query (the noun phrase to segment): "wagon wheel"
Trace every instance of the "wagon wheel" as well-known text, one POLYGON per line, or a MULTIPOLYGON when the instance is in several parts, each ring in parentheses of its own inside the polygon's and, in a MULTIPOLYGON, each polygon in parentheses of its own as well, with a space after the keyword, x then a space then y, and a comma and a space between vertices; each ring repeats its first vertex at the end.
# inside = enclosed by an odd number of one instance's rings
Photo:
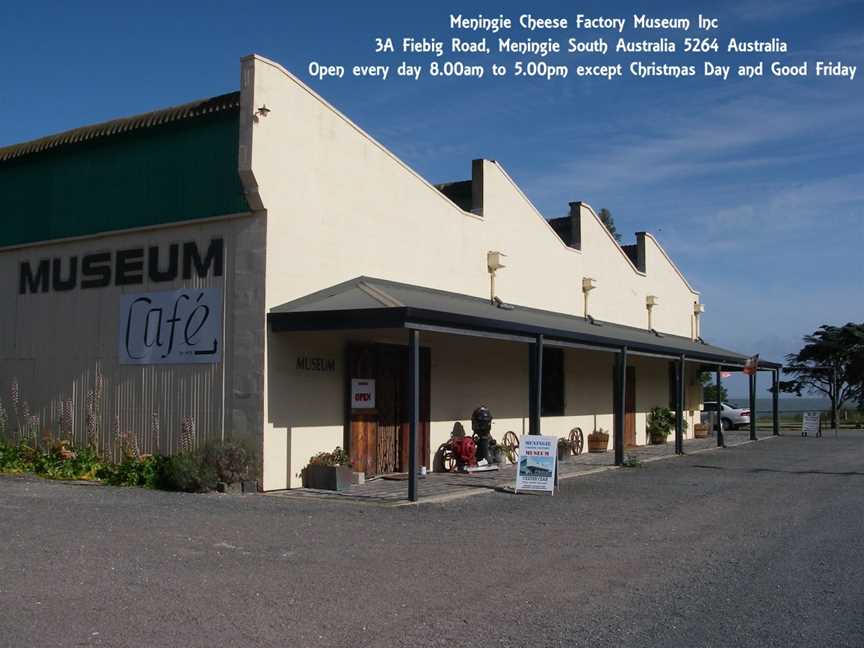
POLYGON ((443 464, 445 472, 455 472, 457 467, 456 457, 452 451, 448 448, 444 451, 443 458, 443 464))
POLYGON ((456 467, 456 461, 455 456, 450 447, 449 443, 443 443, 437 450, 433 459, 433 470, 436 472, 453 472, 456 467))
POLYGON ((582 430, 577 427, 571 430, 569 436, 570 450, 572 455, 579 455, 583 452, 584 446, 584 438, 582 430))
POLYGON ((510 463, 516 463, 519 445, 519 441, 517 435, 511 431, 507 431, 504 436, 501 445, 504 455, 510 463))

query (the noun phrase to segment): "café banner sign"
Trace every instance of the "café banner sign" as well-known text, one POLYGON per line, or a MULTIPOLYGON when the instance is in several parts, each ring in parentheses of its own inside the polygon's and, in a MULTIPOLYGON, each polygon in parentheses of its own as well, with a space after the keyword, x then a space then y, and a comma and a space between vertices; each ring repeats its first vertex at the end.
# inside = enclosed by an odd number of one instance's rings
POLYGON ((557 438, 553 436, 525 435, 519 439, 519 449, 518 466, 515 491, 531 491, 550 492, 554 494, 557 464, 557 438))
POLYGON ((200 289, 182 289, 174 291, 126 294, 121 297, 119 320, 119 360, 121 364, 141 365, 164 364, 208 364, 220 362, 222 353, 222 308, 223 300, 221 288, 204 288, 200 289))

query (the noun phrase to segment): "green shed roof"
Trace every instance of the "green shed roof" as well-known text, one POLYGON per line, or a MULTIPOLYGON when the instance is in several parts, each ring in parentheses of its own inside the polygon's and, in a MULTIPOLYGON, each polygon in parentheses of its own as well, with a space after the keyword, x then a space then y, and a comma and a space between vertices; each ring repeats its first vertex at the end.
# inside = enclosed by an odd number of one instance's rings
POLYGON ((77 128, 37 139, 0 148, 0 162, 68 145, 105 137, 140 129, 232 110, 239 110, 240 100, 240 92, 236 91, 207 99, 203 99, 176 106, 77 128))
POLYGON ((4 226, 0 230, 0 248, 41 243, 250 212, 238 169, 240 109, 240 92, 233 93, 76 129, 0 149, 0 217, 4 226))

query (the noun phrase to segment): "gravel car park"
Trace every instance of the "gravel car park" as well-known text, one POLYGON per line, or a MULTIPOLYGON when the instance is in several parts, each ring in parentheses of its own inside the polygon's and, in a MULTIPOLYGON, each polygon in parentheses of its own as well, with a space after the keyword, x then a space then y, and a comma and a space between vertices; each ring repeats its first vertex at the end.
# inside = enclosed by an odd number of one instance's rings
POLYGON ((490 493, 451 502, 398 508, 330 501, 298 501, 258 495, 194 495, 0 476, 0 607, 1 646, 366 646, 618 646, 859 647, 864 645, 864 561, 864 500, 860 497, 864 433, 843 430, 838 438, 815 439, 789 435, 564 481, 555 497, 490 493))

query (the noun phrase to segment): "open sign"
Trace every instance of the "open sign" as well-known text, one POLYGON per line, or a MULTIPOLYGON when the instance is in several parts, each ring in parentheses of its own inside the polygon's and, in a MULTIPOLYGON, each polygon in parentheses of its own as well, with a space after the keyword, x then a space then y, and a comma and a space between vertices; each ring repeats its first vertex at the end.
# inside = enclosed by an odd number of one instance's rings
POLYGON ((351 384, 351 405, 352 409, 375 409, 375 379, 352 379, 351 384))

